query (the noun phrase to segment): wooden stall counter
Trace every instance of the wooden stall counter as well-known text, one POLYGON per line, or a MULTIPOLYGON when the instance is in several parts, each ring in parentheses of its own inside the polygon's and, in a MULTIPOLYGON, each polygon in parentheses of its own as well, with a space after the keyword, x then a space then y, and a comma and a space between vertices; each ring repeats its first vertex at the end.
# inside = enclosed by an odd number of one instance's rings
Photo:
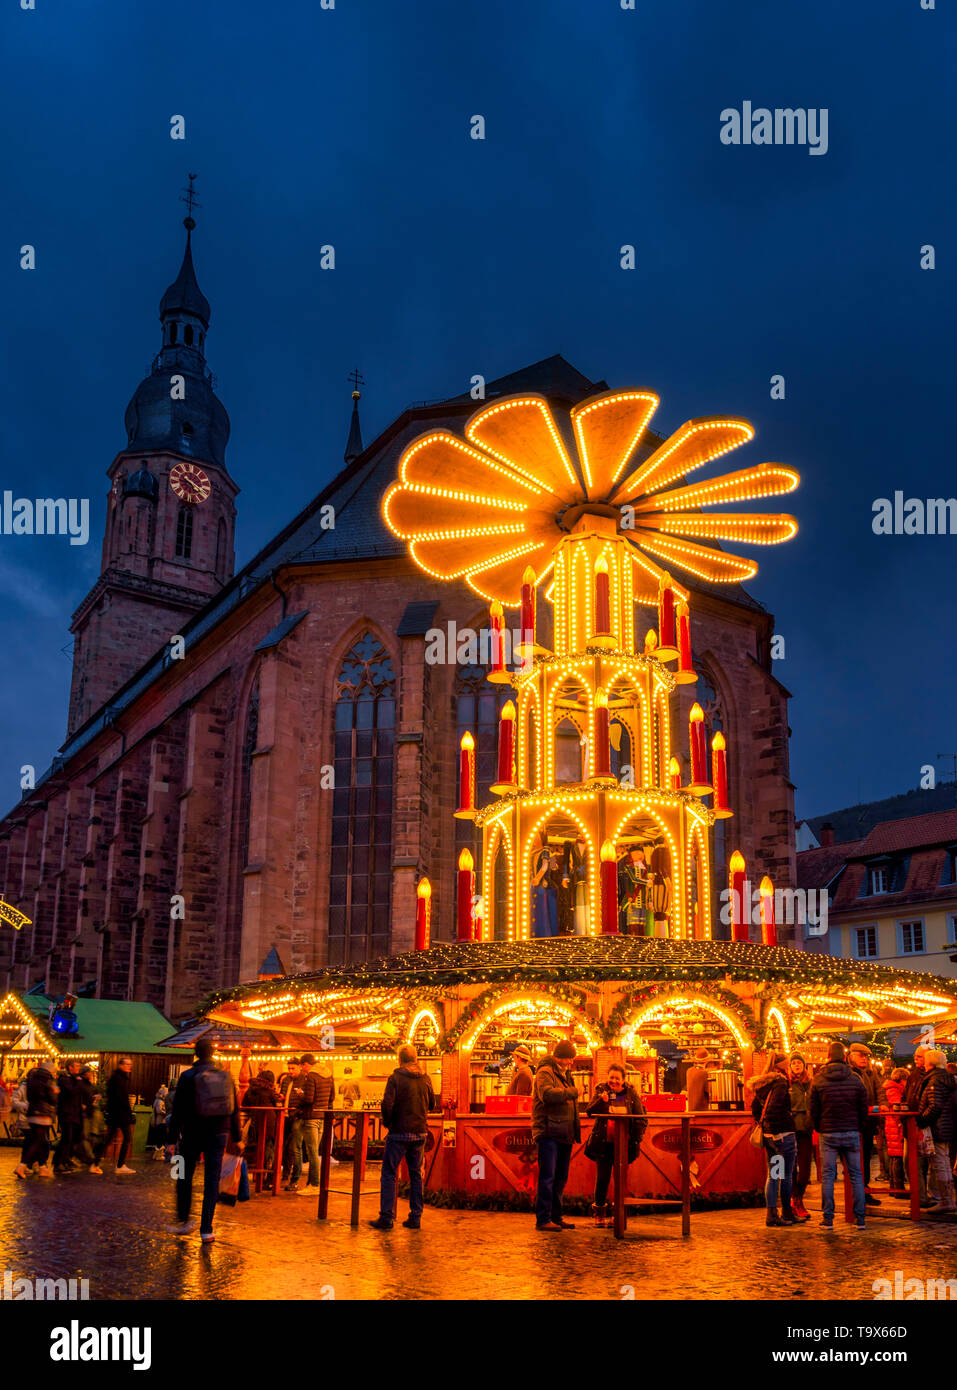
MULTIPOLYGON (((455 1191, 473 1198, 477 1193, 534 1196, 537 1179, 537 1151, 532 1139, 530 1115, 485 1113, 432 1121, 425 1168, 429 1190, 455 1191)), ((711 1111, 695 1113, 691 1121, 692 1195, 726 1200, 735 1195, 761 1193, 766 1178, 763 1153, 748 1142, 754 1122, 747 1111, 711 1111)), ((629 1168, 628 1197, 676 1200, 681 1194, 680 1152, 681 1130, 679 1114, 650 1114, 638 1159, 629 1168)), ((594 1188, 595 1164, 582 1153, 594 1121, 585 1115, 581 1117, 582 1141, 574 1146, 565 1194, 590 1199, 594 1188)))

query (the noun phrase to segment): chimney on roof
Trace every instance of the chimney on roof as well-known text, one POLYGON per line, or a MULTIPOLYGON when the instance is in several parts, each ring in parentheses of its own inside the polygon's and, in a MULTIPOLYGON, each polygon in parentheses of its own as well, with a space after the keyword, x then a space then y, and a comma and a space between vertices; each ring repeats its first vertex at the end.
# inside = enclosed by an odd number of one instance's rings
POLYGON ((834 828, 832 823, 827 822, 822 825, 820 835, 820 843, 822 847, 834 846, 834 828))

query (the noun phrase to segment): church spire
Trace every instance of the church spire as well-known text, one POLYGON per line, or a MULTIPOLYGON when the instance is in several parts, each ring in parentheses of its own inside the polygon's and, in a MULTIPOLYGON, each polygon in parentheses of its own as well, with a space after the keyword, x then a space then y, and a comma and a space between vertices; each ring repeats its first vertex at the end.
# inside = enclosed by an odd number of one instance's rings
POLYGON ((352 393, 353 407, 349 434, 343 461, 349 464, 363 452, 363 447, 358 408, 358 403, 361 397, 359 386, 364 383, 364 379, 355 368, 347 379, 352 382, 354 388, 352 393))

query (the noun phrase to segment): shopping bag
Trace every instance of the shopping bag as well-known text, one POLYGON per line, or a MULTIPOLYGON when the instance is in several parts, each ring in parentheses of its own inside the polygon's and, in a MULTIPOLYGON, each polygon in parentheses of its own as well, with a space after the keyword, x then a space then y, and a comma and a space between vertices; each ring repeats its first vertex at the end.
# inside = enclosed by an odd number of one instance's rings
POLYGON ((235 1205, 238 1197, 241 1175, 242 1156, 226 1154, 223 1159, 220 1179, 218 1200, 227 1205, 235 1205))

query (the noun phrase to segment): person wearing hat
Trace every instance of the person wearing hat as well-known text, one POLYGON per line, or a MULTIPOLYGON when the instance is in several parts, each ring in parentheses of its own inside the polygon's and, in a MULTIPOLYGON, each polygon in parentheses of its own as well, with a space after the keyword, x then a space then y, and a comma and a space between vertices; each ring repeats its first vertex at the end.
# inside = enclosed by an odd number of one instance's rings
POLYGON ((685 1080, 687 1099, 687 1110, 691 1112, 707 1110, 710 1104, 709 1077, 708 1079, 707 1064, 711 1059, 707 1048, 699 1047, 694 1052, 692 1066, 688 1069, 685 1080))
POLYGON ((569 1170, 572 1147, 582 1138, 578 1109, 578 1091, 572 1078, 572 1065, 577 1054, 571 1039, 563 1039, 557 1043, 553 1053, 540 1064, 534 1077, 532 1119, 532 1137, 538 1151, 538 1180, 536 1198, 536 1230, 552 1232, 575 1228, 562 1216, 562 1198, 569 1170))
POLYGON ((531 1053, 527 1047, 520 1045, 513 1050, 512 1057, 514 1068, 511 1080, 506 1095, 530 1096, 533 1092, 534 1079, 530 1064, 531 1060, 531 1053))

